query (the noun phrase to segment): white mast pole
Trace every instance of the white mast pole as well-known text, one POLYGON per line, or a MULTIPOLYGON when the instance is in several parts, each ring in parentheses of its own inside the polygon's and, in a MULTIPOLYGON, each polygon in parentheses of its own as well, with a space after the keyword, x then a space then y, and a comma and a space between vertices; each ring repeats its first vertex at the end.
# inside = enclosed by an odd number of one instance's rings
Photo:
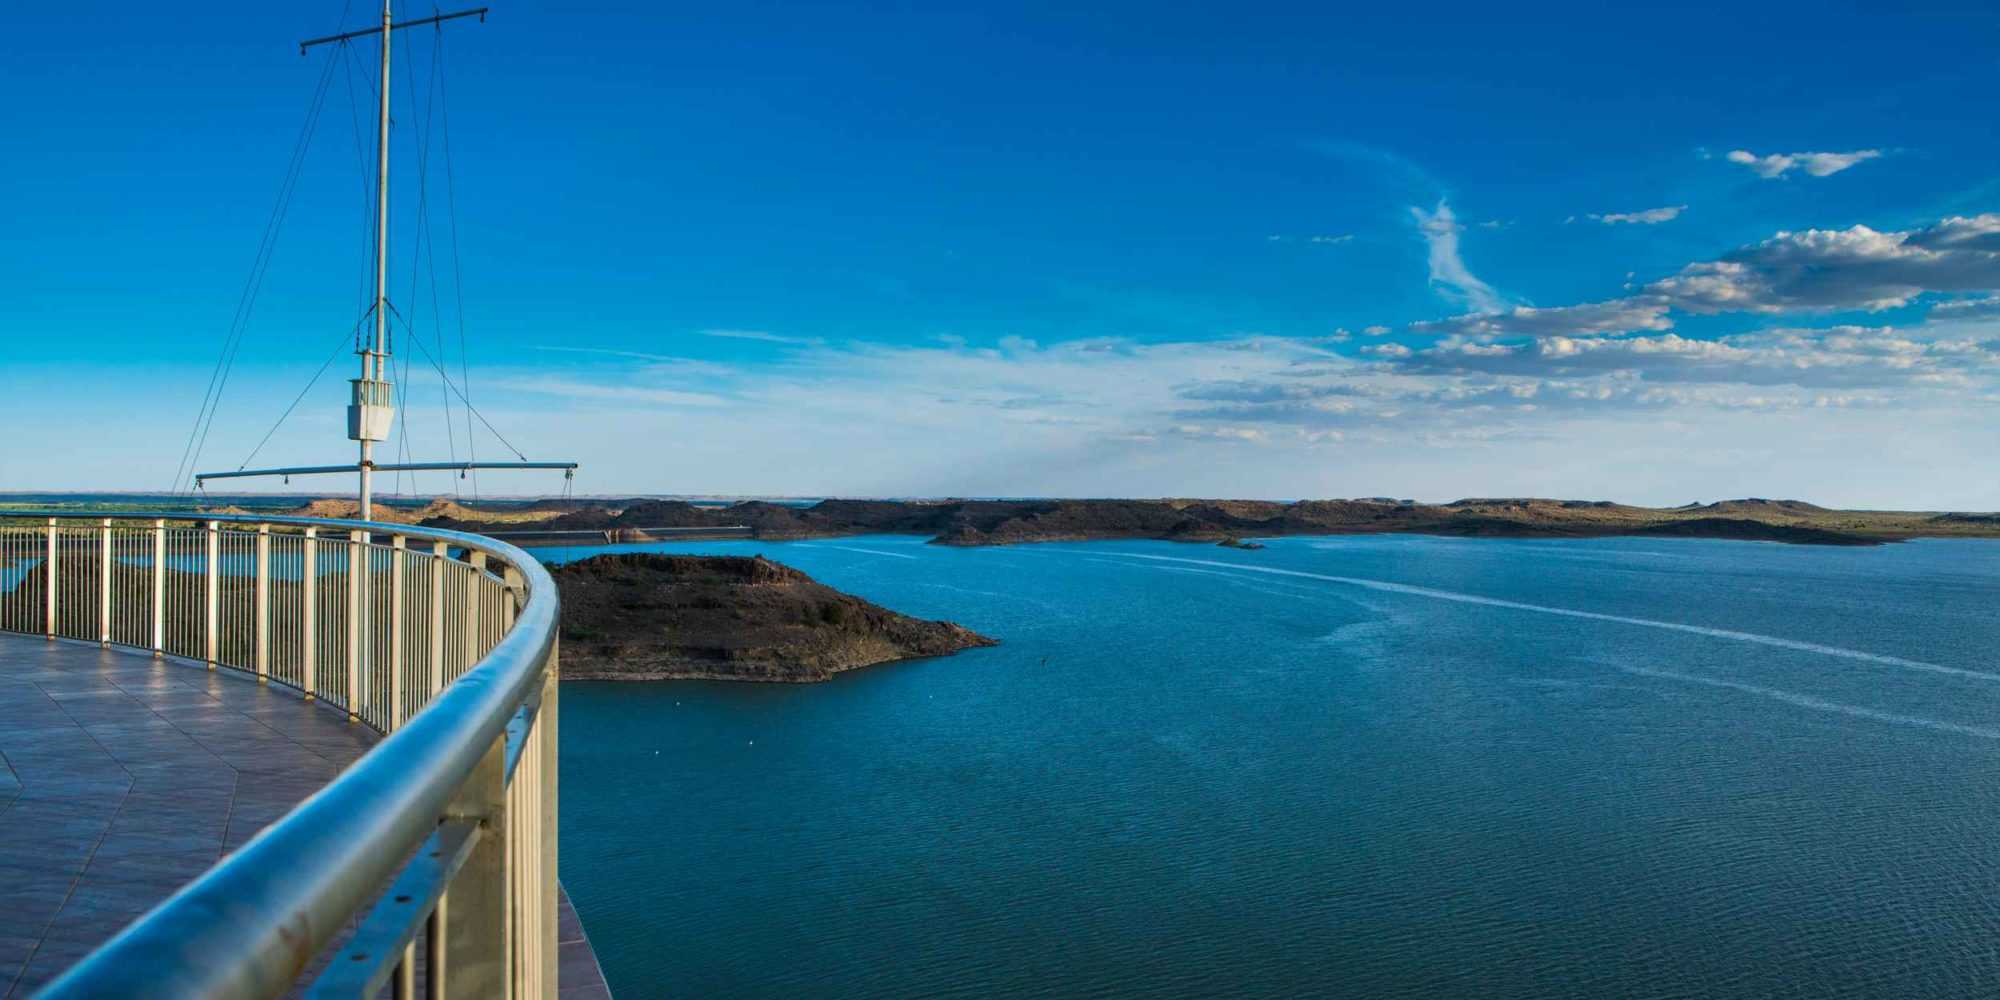
MULTIPOLYGON (((390 0, 384 0, 382 12, 378 165, 377 255, 375 313, 375 337, 372 351, 363 352, 362 378, 371 381, 386 381, 386 321, 388 199, 390 136, 390 104, 392 12, 390 0)), ((359 442, 359 516, 363 521, 372 518, 372 441, 365 435, 359 442)))
MULTIPOLYGON (((385 382, 389 365, 383 355, 388 353, 388 37, 390 33, 390 0, 382 0, 382 142, 376 148, 376 280, 376 339, 373 352, 362 352, 362 377, 373 382, 385 382)), ((374 504, 372 477, 374 470, 374 441, 362 437, 362 484, 360 494, 362 520, 368 520, 374 504)))

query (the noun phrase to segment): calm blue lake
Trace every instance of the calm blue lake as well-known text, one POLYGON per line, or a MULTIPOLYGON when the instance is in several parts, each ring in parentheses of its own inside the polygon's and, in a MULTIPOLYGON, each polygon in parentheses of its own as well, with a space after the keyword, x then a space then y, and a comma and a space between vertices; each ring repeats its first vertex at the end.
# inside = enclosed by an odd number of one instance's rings
MULTIPOLYGON (((565 683, 562 694, 562 873, 619 997, 1247 996, 1992 996, 2000 982, 2000 543, 1937 540, 1860 550, 1694 540, 1509 541, 1398 537, 1272 540, 1263 552, 1153 542, 949 549, 898 536, 795 543, 729 542, 617 547, 766 555, 904 613, 955 620, 1004 642, 955 657, 879 666, 815 686, 565 683)), ((607 550, 540 550, 552 560, 607 550)))

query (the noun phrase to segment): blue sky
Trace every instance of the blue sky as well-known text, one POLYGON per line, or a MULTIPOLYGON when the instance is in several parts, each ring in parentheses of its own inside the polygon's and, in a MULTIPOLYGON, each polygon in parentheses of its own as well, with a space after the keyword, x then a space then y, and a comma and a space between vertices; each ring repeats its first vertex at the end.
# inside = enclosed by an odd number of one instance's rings
MULTIPOLYGON (((1820 4, 1498 9, 1488 5, 952 5, 507 3, 486 21, 399 35, 391 300, 458 378, 461 291, 467 391, 491 423, 531 457, 582 460, 581 492, 1339 496, 1561 495, 1663 503, 1765 494, 1871 506, 2000 508, 1994 413, 2000 330, 2000 132, 1991 127, 2000 18, 1973 4, 1896 11, 1820 4), (432 241, 418 255, 420 190, 432 241)), ((19 99, 0 106, 0 326, 8 346, 0 394, 22 447, 0 449, 0 488, 159 489, 170 485, 321 72, 333 75, 201 467, 240 465, 357 319, 361 304, 370 47, 300 56, 292 42, 339 28, 342 3, 291 4, 31 6, 8 11, 0 78, 19 99)), ((344 353, 258 455, 257 465, 343 461, 344 353)), ((405 347, 407 431, 392 449, 422 460, 466 454, 466 427, 422 355, 405 347)), ((486 477, 487 491, 543 492, 558 484, 525 474, 486 477)), ((475 427, 481 458, 504 450, 475 427)))

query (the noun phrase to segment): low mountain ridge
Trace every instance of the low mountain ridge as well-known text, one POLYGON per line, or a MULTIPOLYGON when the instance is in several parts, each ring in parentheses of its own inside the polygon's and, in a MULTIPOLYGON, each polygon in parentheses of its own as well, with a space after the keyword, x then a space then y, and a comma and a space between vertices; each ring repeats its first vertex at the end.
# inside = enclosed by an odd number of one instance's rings
POLYGON ((654 537, 698 537, 706 531, 782 540, 873 534, 920 535, 939 545, 970 546, 1110 539, 1153 539, 1213 543, 1229 538, 1386 533, 1413 533, 1468 537, 1545 537, 1670 536, 1779 541, 1802 544, 1877 544, 1919 537, 2000 537, 2000 514, 1834 510, 1802 501, 1750 498, 1654 509, 1609 501, 1519 497, 1471 497, 1440 504, 1385 498, 1272 501, 1211 499, 823 500, 806 506, 757 500, 718 504, 644 498, 582 501, 487 510, 442 500, 420 510, 395 514, 426 525, 517 537, 524 544, 649 540, 654 537))

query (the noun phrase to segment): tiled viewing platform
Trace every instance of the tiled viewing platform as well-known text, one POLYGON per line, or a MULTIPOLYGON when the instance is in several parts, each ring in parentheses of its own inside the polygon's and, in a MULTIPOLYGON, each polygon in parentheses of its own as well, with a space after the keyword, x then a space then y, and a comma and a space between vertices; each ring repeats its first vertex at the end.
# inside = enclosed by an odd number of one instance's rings
MULTIPOLYGON (((378 739, 373 731, 279 686, 263 685, 240 673, 84 644, 0 634, 0 997, 25 997, 332 779, 378 739)), ((594 958, 565 897, 561 905, 561 995, 565 998, 609 997, 594 958)))

